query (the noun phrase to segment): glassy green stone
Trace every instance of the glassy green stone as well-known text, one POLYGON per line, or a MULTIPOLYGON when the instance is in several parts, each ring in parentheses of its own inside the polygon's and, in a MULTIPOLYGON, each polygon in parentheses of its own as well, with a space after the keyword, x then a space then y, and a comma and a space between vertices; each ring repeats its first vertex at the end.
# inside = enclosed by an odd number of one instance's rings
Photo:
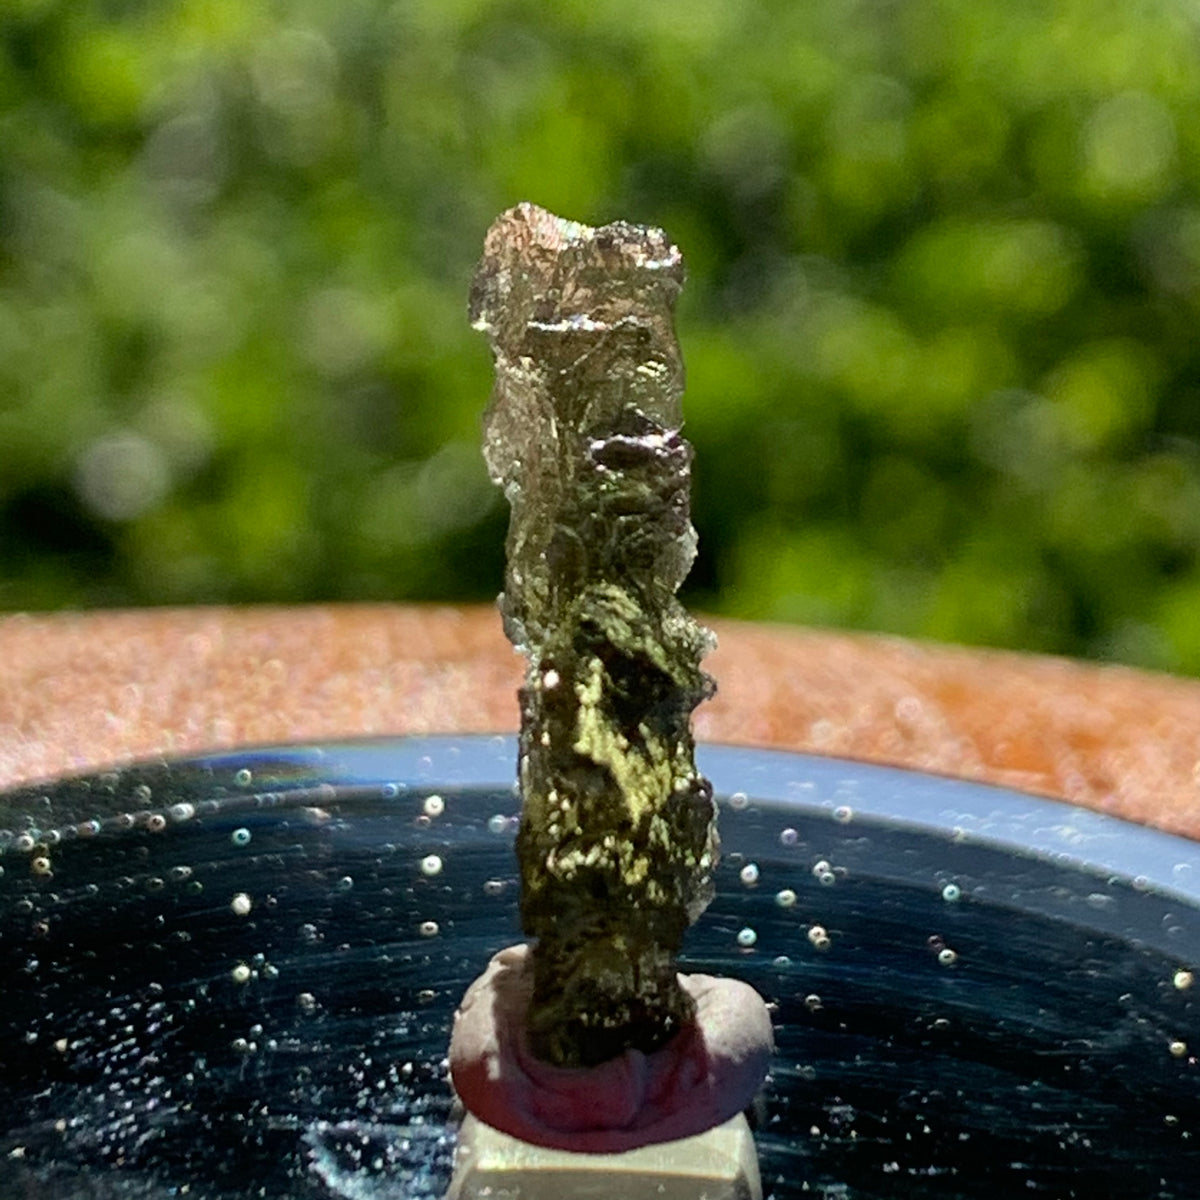
POLYGON ((501 215, 489 230, 471 293, 471 322, 490 337, 496 379, 486 419, 485 459, 511 505, 502 611, 507 634, 529 662, 521 699, 520 779, 524 808, 518 841, 524 931, 537 940, 529 1037, 537 1054, 559 1065, 594 1065, 633 1047, 648 1051, 665 1043, 692 1016, 691 1002, 677 982, 675 961, 685 930, 709 902, 717 842, 711 787, 695 767, 690 713, 714 688, 699 664, 714 638, 688 615, 674 595, 696 555, 689 500, 691 448, 681 435, 683 366, 673 327, 673 308, 685 278, 682 256, 661 230, 619 222, 591 229, 525 203, 501 215))

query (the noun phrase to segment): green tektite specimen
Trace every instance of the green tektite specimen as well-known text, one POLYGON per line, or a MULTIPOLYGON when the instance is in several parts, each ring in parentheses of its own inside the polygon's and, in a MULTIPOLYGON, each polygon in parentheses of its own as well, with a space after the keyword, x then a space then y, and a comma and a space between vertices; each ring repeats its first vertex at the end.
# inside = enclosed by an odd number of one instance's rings
POLYGON ((529 660, 521 699, 520 782, 524 805, 518 842, 523 928, 536 942, 528 1035, 535 1054, 558 1066, 592 1066, 632 1047, 648 1052, 663 1045, 693 1016, 692 1001, 678 983, 675 960, 687 927, 708 904, 717 843, 711 787, 695 768, 690 713, 714 688, 698 663, 713 641, 674 596, 695 555, 689 496, 691 446, 680 436, 683 367, 673 328, 673 307, 685 277, 681 254, 660 230, 617 223, 593 230, 524 203, 499 217, 488 233, 471 295, 471 322, 490 337, 496 380, 486 420, 486 459, 511 506, 506 582, 501 604, 507 635, 529 660))

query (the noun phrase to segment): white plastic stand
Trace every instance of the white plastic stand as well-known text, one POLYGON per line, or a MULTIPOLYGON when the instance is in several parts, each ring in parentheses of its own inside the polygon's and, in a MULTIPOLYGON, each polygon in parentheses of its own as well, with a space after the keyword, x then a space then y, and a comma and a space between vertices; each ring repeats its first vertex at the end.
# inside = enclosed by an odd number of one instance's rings
POLYGON ((588 1154, 532 1146, 466 1115, 459 1136, 448 1200, 652 1200, 763 1200, 755 1146, 746 1118, 741 1114, 702 1134, 618 1153, 588 1154))

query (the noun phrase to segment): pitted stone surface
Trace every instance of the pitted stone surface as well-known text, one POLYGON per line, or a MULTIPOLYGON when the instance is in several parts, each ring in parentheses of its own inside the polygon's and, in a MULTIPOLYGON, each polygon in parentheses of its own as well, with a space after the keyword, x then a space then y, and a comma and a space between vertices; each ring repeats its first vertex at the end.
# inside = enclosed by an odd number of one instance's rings
POLYGON ((651 1053, 692 1021, 695 1004, 679 983, 675 963, 685 930, 708 903, 717 845, 711 788, 695 767, 690 714, 714 687, 698 664, 713 642, 674 596, 696 553, 689 501, 691 449, 680 433, 683 368, 673 329, 673 307, 683 281, 682 256, 660 230, 616 223, 595 230, 524 204, 501 215, 490 229, 470 297, 472 324, 488 335, 495 361, 495 383, 486 421, 486 462, 512 507, 502 611, 507 635, 528 659, 521 701, 520 779, 523 809, 519 843, 524 931, 536 939, 528 1034, 534 1051, 556 1066, 592 1066, 632 1049, 651 1053))

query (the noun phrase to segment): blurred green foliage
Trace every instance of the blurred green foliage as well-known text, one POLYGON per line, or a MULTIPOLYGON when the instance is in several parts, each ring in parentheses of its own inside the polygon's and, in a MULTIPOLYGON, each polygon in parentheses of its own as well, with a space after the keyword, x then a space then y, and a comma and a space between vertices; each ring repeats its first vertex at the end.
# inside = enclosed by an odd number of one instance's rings
POLYGON ((492 216, 523 198, 592 224, 619 217, 663 225, 684 248, 692 276, 678 318, 689 369, 688 432, 698 452, 695 512, 702 548, 688 598, 711 611, 1103 657, 1200 673, 1200 99, 1200 12, 1190 0, 614 0, 294 0, 10 0, 0 14, 0 607, 352 599, 483 599, 499 589, 505 509, 484 473, 477 442, 491 363, 463 313, 470 275, 492 216))

